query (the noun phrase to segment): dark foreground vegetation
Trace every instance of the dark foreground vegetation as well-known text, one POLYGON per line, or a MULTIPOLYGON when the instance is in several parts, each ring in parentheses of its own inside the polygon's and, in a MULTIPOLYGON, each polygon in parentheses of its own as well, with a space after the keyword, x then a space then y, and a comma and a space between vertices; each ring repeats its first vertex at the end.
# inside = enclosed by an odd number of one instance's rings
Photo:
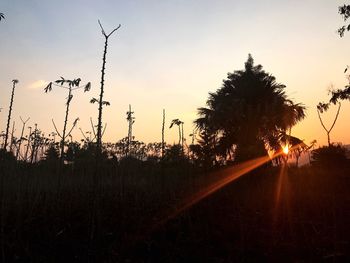
POLYGON ((98 201, 96 237, 92 240, 90 235, 94 210, 92 206, 94 162, 88 161, 60 167, 60 163, 39 162, 34 164, 18 163, 7 153, 2 152, 0 165, 1 177, 1 239, 2 259, 9 262, 222 262, 342 262, 350 259, 350 228, 349 224, 350 212, 350 167, 346 158, 336 165, 322 163, 322 149, 313 165, 301 168, 264 166, 247 174, 180 213, 174 213, 187 198, 227 173, 227 168, 214 171, 204 171, 185 159, 157 162, 136 160, 130 157, 121 160, 105 159, 99 173, 101 181, 98 201))

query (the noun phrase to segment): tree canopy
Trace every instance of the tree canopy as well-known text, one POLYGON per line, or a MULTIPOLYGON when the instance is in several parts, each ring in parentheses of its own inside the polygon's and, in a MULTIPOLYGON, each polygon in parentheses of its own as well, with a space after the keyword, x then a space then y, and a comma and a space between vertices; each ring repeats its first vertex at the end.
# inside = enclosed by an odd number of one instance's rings
POLYGON ((295 104, 292 100, 288 99, 285 93, 285 85, 276 82, 275 77, 264 71, 262 65, 254 65, 254 61, 250 53, 243 69, 232 73, 228 73, 228 77, 223 81, 223 85, 215 92, 209 93, 209 97, 206 103, 207 107, 199 108, 198 113, 199 117, 195 120, 195 124, 199 130, 208 132, 215 135, 215 144, 216 154, 227 159, 234 150, 234 157, 235 161, 241 161, 253 158, 267 154, 267 148, 276 150, 280 148, 279 139, 281 133, 287 131, 299 121, 305 117, 305 107, 300 103, 295 104))
MULTIPOLYGON (((343 6, 339 6, 339 13, 343 18, 345 23, 350 16, 350 5, 346 5, 344 4, 343 6)), ((343 37, 345 32, 346 31, 350 31, 350 24, 344 25, 338 29, 338 32, 341 37, 343 37)))

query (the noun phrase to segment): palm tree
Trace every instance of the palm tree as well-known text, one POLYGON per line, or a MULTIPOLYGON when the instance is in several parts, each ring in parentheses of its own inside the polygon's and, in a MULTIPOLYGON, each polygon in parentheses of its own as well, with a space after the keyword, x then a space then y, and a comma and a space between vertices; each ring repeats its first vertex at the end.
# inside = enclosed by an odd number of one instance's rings
POLYGON ((11 81, 13 83, 11 96, 9 110, 7 122, 5 137, 4 146, 4 150, 6 150, 7 145, 8 141, 9 129, 11 117, 12 110, 14 97, 14 93, 16 85, 19 81, 16 79, 15 79, 11 81))
POLYGON ((5 17, 3 13, 0 13, 0 21, 3 19, 5 19, 5 17))
POLYGON ((282 144, 286 146, 289 152, 285 153, 286 157, 287 160, 289 155, 290 155, 295 158, 296 162, 296 167, 298 167, 299 161, 300 158, 302 153, 308 151, 308 150, 310 147, 304 143, 304 141, 298 138, 287 134, 288 133, 282 132, 279 139, 280 143, 280 145, 282 144))
POLYGON ((185 123, 178 119, 174 119, 171 121, 170 128, 169 126, 170 130, 174 125, 177 125, 178 126, 179 138, 179 143, 177 144, 181 145, 181 141, 183 146, 183 135, 181 131, 181 125, 182 127, 182 132, 183 130, 183 124, 185 123))
POLYGON ((287 98, 284 90, 286 86, 276 82, 275 77, 263 70, 261 65, 255 66, 253 58, 249 54, 244 70, 236 71, 233 73, 228 73, 227 79, 223 81, 223 86, 215 92, 211 92, 207 101, 207 107, 199 108, 198 111, 199 118, 195 120, 196 127, 201 130, 207 129, 207 130, 217 134, 217 141, 218 145, 217 149, 221 149, 220 155, 228 155, 234 148, 235 154, 235 161, 241 161, 253 158, 267 154, 266 146, 272 146, 277 143, 280 134, 290 128, 305 117, 305 107, 300 104, 295 104, 287 98))

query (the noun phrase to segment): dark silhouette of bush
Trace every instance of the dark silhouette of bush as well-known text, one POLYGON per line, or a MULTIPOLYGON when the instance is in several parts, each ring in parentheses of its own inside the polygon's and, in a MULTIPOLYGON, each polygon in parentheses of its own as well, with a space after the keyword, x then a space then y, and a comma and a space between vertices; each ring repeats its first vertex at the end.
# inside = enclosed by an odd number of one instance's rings
POLYGON ((7 152, 6 150, 2 149, 0 149, 0 162, 1 164, 16 163, 16 159, 12 152, 7 152))
POLYGON ((343 167, 346 165, 348 161, 346 157, 346 149, 341 146, 342 145, 334 145, 333 143, 333 145, 321 147, 312 151, 312 159, 311 163, 313 166, 338 168, 343 167))
POLYGON ((57 147, 57 145, 53 144, 47 149, 47 151, 45 153, 45 161, 55 161, 59 160, 59 151, 57 147))
POLYGON ((188 162, 188 160, 183 151, 181 144, 175 144, 173 145, 167 149, 166 148, 164 159, 163 159, 165 163, 178 164, 180 164, 188 162))

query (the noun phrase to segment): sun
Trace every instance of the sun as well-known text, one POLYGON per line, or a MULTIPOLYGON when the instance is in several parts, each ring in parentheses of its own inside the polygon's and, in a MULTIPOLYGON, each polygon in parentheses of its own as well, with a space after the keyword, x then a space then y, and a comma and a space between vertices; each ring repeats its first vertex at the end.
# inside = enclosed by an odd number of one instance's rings
POLYGON ((283 153, 287 155, 289 152, 289 146, 287 143, 283 148, 282 146, 283 153))

